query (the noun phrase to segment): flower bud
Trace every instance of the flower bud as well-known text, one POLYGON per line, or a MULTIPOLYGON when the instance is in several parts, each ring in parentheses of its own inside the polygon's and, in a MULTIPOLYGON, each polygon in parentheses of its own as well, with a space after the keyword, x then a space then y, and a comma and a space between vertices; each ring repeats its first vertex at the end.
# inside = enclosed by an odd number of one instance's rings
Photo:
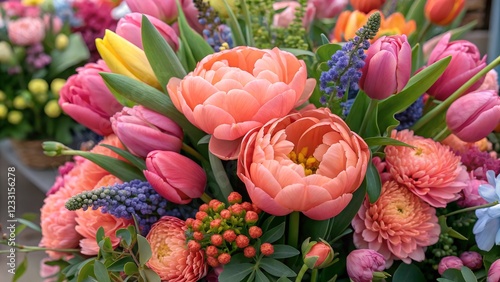
POLYGON ((261 228, 257 226, 253 226, 249 228, 249 234, 251 238, 256 239, 262 236, 263 232, 261 228))
POLYGON ((28 107, 28 102, 24 96, 22 95, 18 95, 20 96, 16 96, 13 100, 13 104, 12 104, 15 109, 22 110, 28 107))
POLYGON ((318 269, 326 267, 330 265, 333 260, 334 256, 334 252, 330 245, 325 241, 320 239, 320 242, 314 241, 310 241, 310 237, 303 242, 301 249, 303 255, 303 259, 304 263, 308 268, 313 269, 318 269))
POLYGON ((20 123, 22 121, 23 117, 23 116, 22 112, 14 110, 15 111, 11 111, 7 114, 7 118, 8 122, 14 125, 16 125, 20 123))
POLYGON ((370 98, 381 100, 386 98, 393 94, 400 92, 406 85, 411 75, 412 57, 411 47, 408 42, 406 35, 395 35, 391 36, 384 36, 380 38, 373 44, 369 47, 362 72, 362 76, 359 82, 360 86, 370 98))
POLYGON ((8 42, 4 41, 0 41, 0 63, 8 63, 12 61, 13 53, 12 48, 8 42))
POLYGON ((441 276, 444 272, 446 270, 451 268, 456 269, 460 269, 463 265, 463 263, 461 259, 455 256, 445 256, 447 257, 443 257, 439 263, 438 267, 438 271, 441 276))
POLYGON ((481 268, 483 263, 482 255, 477 252, 471 251, 466 251, 461 254, 460 257, 464 265, 472 270, 476 270, 481 268))
POLYGON ((347 256, 347 260, 346 265, 348 274, 351 279, 356 282, 370 282, 373 280, 374 272, 384 271, 385 267, 385 260, 382 254, 370 249, 359 249, 353 251, 347 256))
POLYGON ((448 127, 452 133, 465 142, 476 142, 487 136, 500 122, 500 98, 496 92, 492 90, 486 90, 482 91, 476 91, 465 95, 456 100, 449 108, 446 114, 446 122, 448 127))
POLYGON ((4 119, 6 117, 8 113, 8 109, 5 104, 0 104, 0 119, 4 119))
POLYGON ((217 257, 218 255, 218 250, 216 246, 211 245, 206 248, 206 255, 210 257, 217 257))
POLYGON ((226 230, 223 234, 223 236, 224 240, 230 243, 231 243, 236 240, 237 236, 234 230, 226 230))
POLYGON ((49 87, 47 82, 43 79, 38 78, 36 79, 32 79, 28 84, 28 90, 35 95, 48 93, 47 92, 49 87))
POLYGON ((274 248, 272 244, 268 243, 263 243, 260 248, 262 254, 266 255, 264 256, 269 256, 273 254, 274 252, 274 248))
POLYGON ((256 255, 256 251, 254 247, 253 246, 249 246, 244 249, 244 256, 248 258, 251 258, 255 256, 256 255))
POLYGON ((250 242, 249 238, 247 236, 243 235, 238 235, 236 238, 236 244, 238 248, 244 248, 248 246, 250 242))
POLYGON ((52 100, 48 102, 47 103, 44 108, 44 111, 47 116, 51 118, 56 118, 60 116, 62 112, 57 100, 52 100))
POLYGON ((56 36, 55 41, 55 46, 57 50, 64 50, 68 46, 69 42, 68 36, 67 36, 64 34, 60 34, 56 36))
POLYGON ((219 234, 215 234, 211 236, 210 239, 211 244, 215 246, 221 246, 223 242, 223 237, 219 234))
POLYGON ((231 259, 231 255, 227 253, 223 253, 218 256, 218 262, 223 265, 227 264, 229 263, 231 259))
POLYGON ((245 215, 245 222, 250 225, 252 225, 256 223, 258 221, 259 217, 257 213, 253 211, 247 211, 245 215))
POLYGON ((424 9, 424 13, 427 19, 434 24, 438 25, 445 26, 449 24, 460 14, 464 7, 465 0, 427 0, 424 9))
POLYGON ((241 203, 242 201, 242 197, 239 193, 235 192, 231 192, 229 196, 228 197, 228 201, 230 204, 241 203))
POLYGON ((66 80, 65 79, 57 78, 53 80, 50 85, 50 88, 55 97, 59 97, 59 95, 60 91, 66 82, 66 80))

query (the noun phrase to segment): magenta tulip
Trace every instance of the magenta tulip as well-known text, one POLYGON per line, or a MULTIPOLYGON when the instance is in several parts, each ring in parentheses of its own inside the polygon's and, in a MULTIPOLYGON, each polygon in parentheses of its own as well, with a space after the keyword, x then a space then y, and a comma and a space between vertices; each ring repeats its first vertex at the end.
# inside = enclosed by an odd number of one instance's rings
POLYGON ((330 19, 335 17, 341 13, 347 5, 349 1, 347 0, 309 0, 308 2, 313 4, 315 6, 316 10, 315 16, 319 19, 330 19))
POLYGON ((384 36, 380 38, 373 44, 369 47, 362 72, 362 76, 359 83, 361 87, 370 98, 380 100, 384 99, 393 94, 400 92, 406 85, 411 75, 412 57, 411 47, 407 40, 406 35, 395 35, 391 36, 384 36))
POLYGON ((179 152, 182 146, 183 132, 181 127, 168 118, 158 113, 141 106, 135 106, 132 108, 125 107, 122 111, 115 114, 110 120, 112 124, 112 128, 114 132, 128 149, 132 154, 142 157, 146 157, 148 153, 154 150, 158 150, 179 152))
POLYGON ((476 91, 463 96, 456 100, 449 108, 446 115, 446 122, 448 127, 457 137, 466 142, 476 142, 487 136, 500 122, 500 98, 495 90, 485 90, 483 91, 476 91))
MULTIPOLYGON (((116 33, 135 45, 140 48, 143 49, 141 30, 142 14, 138 13, 130 13, 121 18, 117 24, 116 33)), ((175 52, 179 46, 178 37, 174 29, 167 24, 156 18, 152 16, 146 15, 148 19, 159 32, 169 45, 170 45, 175 52)))
POLYGON ((178 153, 170 151, 161 151, 157 150, 149 153, 146 160, 146 170, 143 171, 146 178, 157 192, 169 201, 176 204, 187 204, 194 198, 200 198, 204 191, 206 182, 206 175, 204 170, 194 161, 178 153))
POLYGON ((123 106, 119 103, 107 87, 99 73, 102 72, 110 72, 104 61, 100 60, 96 63, 90 63, 77 69, 77 74, 71 76, 67 81, 60 91, 59 104, 65 113, 66 113, 79 123, 87 127, 97 133, 104 136, 113 133, 111 126, 110 117, 121 110, 123 106))
MULTIPOLYGON (((439 60, 452 55, 452 59, 444 72, 438 80, 428 89, 427 93, 432 96, 437 100, 444 101, 460 87, 471 78, 486 66, 486 55, 481 59, 479 49, 471 42, 464 40, 459 40, 450 42, 451 33, 446 33, 441 39, 431 53, 428 62, 428 66, 439 60)), ((466 92, 471 92, 477 89, 482 83, 484 79, 483 77, 470 87, 466 92)))
POLYGON ((383 271, 385 268, 385 260, 384 256, 376 251, 369 249, 359 249, 353 251, 347 256, 346 263, 347 270, 348 274, 352 281, 359 282, 369 282, 373 280, 373 272, 383 271))

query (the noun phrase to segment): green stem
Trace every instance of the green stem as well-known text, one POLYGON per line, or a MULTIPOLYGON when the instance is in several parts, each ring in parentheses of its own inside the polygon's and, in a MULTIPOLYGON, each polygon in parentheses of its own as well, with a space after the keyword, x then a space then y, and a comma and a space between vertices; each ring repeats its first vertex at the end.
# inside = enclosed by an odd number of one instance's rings
POLYGON ((447 217, 461 213, 465 212, 474 211, 478 209, 491 207, 496 205, 500 202, 496 201, 494 202, 482 205, 471 207, 466 208, 459 210, 451 212, 445 215, 445 217, 447 217))
POLYGON ((373 117, 373 114, 376 110, 378 106, 379 100, 375 99, 370 99, 370 102, 366 113, 364 117, 358 133, 360 136, 364 136, 364 134, 370 119, 373 117))
POLYGON ((318 268, 317 270, 316 268, 312 270, 311 278, 311 282, 316 282, 318 277, 318 268))
POLYGON ((183 143, 181 149, 194 157, 201 162, 207 161, 200 153, 190 146, 185 143, 183 143))
POLYGON ((423 27, 420 32, 418 37, 417 40, 418 43, 422 43, 422 41, 425 36, 425 35, 430 28, 431 26, 431 22, 427 20, 426 20, 423 27))
POLYGON ((416 131, 421 128, 426 124, 434 119, 440 113, 448 109, 448 107, 476 82, 483 76, 487 74, 491 70, 500 64, 500 56, 499 56, 479 72, 470 79, 458 89, 450 96, 448 98, 426 114, 420 119, 412 126, 412 130, 416 131))
POLYGON ((443 140, 451 134, 451 131, 449 129, 447 125, 444 126, 446 127, 433 138, 434 140, 439 142, 443 140))
POLYGON ((299 282, 303 280, 302 279, 305 273, 307 272, 308 268, 306 264, 303 264, 303 265, 300 270, 296 278, 295 282, 299 282))
MULTIPOLYGON (((15 244, 17 245, 12 246, 18 250, 15 251, 21 252, 25 252, 44 251, 48 251, 67 252, 79 252, 82 250, 76 249, 65 249, 51 248, 47 248, 35 246, 31 246, 19 245, 15 244)), ((0 250, 0 253, 8 253, 11 251, 9 250, 0 250)), ((3 241, 0 241, 0 243, 5 244, 3 243, 7 243, 3 241)))
POLYGON ((208 194, 204 193, 203 193, 201 197, 200 197, 203 201, 204 202, 208 204, 212 199, 208 194))
POLYGON ((289 245, 297 249, 298 247, 299 227, 300 217, 300 213, 297 211, 293 211, 289 216, 289 226, 288 241, 288 245, 289 245))

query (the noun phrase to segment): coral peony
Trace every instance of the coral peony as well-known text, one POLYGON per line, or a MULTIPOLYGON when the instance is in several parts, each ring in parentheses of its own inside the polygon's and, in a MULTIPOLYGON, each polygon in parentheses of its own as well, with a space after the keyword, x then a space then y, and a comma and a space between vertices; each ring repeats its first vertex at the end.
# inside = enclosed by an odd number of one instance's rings
POLYGON ((370 204, 368 198, 366 199, 352 222, 354 230, 354 243, 357 248, 366 248, 374 250, 383 255, 386 260, 386 267, 389 267, 396 258, 402 260, 406 263, 411 263, 411 260, 420 261, 425 259, 425 248, 437 242, 439 238, 440 230, 437 217, 435 214, 435 209, 420 199, 403 186, 393 181, 388 181, 383 185, 381 194, 379 198, 374 204, 370 204))
POLYGON ((185 232, 187 228, 185 222, 175 217, 165 216, 153 225, 147 236, 147 239, 151 246, 152 252, 152 258, 145 264, 158 274, 162 281, 169 281, 173 282, 180 281, 197 281, 207 274, 207 266, 204 261, 204 254, 202 250, 196 251, 189 251, 187 247, 185 232))
POLYGON ((238 155, 241 139, 250 130, 261 126, 273 118, 281 118, 308 99, 314 89, 315 79, 307 79, 307 69, 304 61, 298 59, 290 53, 275 48, 271 50, 262 50, 250 47, 241 46, 207 56, 199 62, 195 70, 182 79, 172 78, 168 83, 167 88, 173 103, 178 110, 182 112, 191 123, 212 136, 208 147, 212 153, 222 159, 235 159, 238 155))
POLYGON ((434 207, 445 207, 446 204, 459 198, 459 193, 466 186, 466 182, 469 178, 464 166, 461 166, 460 157, 455 155, 448 147, 432 140, 418 136, 414 136, 412 131, 404 130, 399 132, 393 131, 391 137, 415 147, 415 148, 400 146, 387 146, 385 149, 386 159, 391 175, 397 182, 406 186, 416 195, 434 207))
POLYGON ((271 214, 279 216, 285 215, 295 211, 300 211, 312 219, 321 220, 330 218, 341 212, 352 198, 352 194, 361 184, 364 178, 370 156, 370 152, 365 142, 356 134, 352 132, 341 118, 333 114, 327 109, 322 108, 289 115, 283 118, 270 121, 262 127, 249 132, 242 141, 242 147, 238 160, 237 174, 245 184, 252 202, 261 209, 271 214))

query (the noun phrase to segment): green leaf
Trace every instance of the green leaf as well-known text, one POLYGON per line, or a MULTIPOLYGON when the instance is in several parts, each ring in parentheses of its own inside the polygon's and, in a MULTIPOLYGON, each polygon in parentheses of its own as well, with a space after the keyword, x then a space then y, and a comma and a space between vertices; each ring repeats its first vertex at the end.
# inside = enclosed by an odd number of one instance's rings
POLYGON ((83 282, 86 278, 91 277, 95 276, 94 275, 93 265, 96 260, 94 259, 96 258, 91 258, 85 261, 80 264, 78 273, 77 278, 77 282, 83 282))
POLYGON ((222 272, 219 276, 218 278, 220 282, 235 282, 242 281, 246 276, 252 272, 254 268, 254 264, 248 263, 230 263, 226 265, 225 265, 222 272))
POLYGON ((418 42, 412 49, 412 68, 411 73, 414 73, 421 67, 424 62, 423 61, 423 57, 422 48, 420 48, 420 44, 418 42))
POLYGON ((255 273, 256 273, 255 278, 255 282, 268 282, 270 281, 264 273, 259 269, 257 269, 255 273))
POLYGON ((99 245, 100 241, 101 241, 105 238, 105 234, 104 229, 101 225, 101 227, 99 227, 96 233, 96 241, 99 245))
POLYGON ((109 257, 109 253, 113 251, 113 247, 111 241, 112 240, 108 237, 104 237, 98 244, 102 253, 104 257, 109 257))
POLYGON ((273 245, 274 249, 274 253, 271 255, 269 257, 277 259, 280 259, 293 257, 300 254, 300 251, 288 245, 275 244, 277 245, 273 245))
POLYGON ((331 60, 331 58, 337 51, 341 49, 341 46, 338 44, 329 43, 327 44, 322 45, 316 50, 316 54, 318 58, 318 62, 326 62, 330 60, 331 60))
MULTIPOLYGON (((16 234, 19 234, 21 230, 18 231, 17 228, 23 226, 28 227, 36 231, 41 232, 41 230, 40 226, 28 220, 21 218, 16 218, 17 220, 21 225, 16 226, 16 234)), ((22 229, 24 229, 23 227, 22 229)))
POLYGON ((187 74, 182 64, 171 47, 152 24, 147 17, 143 14, 141 32, 144 51, 149 62, 155 74, 164 91, 171 77, 183 78, 187 74))
POLYGON ((138 248, 139 256, 139 262, 141 266, 144 266, 147 261, 151 258, 152 254, 151 248, 146 238, 141 235, 137 235, 138 248))
POLYGON ((377 169, 372 162, 369 162, 367 169, 365 181, 367 182, 366 189, 369 199, 370 203, 375 203, 378 199, 381 193, 381 188, 382 184, 381 183, 380 176, 377 169))
POLYGON ((27 269, 28 265, 28 263, 27 256, 24 256, 24 258, 22 262, 17 267, 15 271, 14 275, 12 279, 13 282, 15 282, 23 276, 27 269))
POLYGON ((144 273, 148 282, 161 282, 161 280, 158 274, 152 270, 150 269, 146 269, 145 268, 144 273))
POLYGON ((326 241, 330 241, 331 239, 335 238, 344 232, 344 231, 349 225, 361 206, 365 198, 367 182, 365 177, 365 179, 359 188, 353 193, 353 197, 345 209, 341 213, 334 217, 333 224, 331 224, 328 236, 324 238, 326 241))
POLYGON ((304 56, 315 57, 315 55, 313 52, 306 50, 299 49, 293 48, 279 48, 283 51, 286 51, 292 54, 297 57, 300 56, 304 56))
POLYGON ((90 56, 90 54, 82 37, 80 33, 72 33, 68 38, 68 46, 64 50, 60 50, 54 49, 51 53, 52 61, 49 68, 48 78, 55 78, 66 70, 83 62, 87 61, 90 56))
POLYGON ((187 43, 193 55, 196 62, 200 61, 208 55, 213 54, 213 50, 211 46, 205 41, 203 37, 193 30, 188 24, 181 5, 177 0, 178 18, 178 24, 182 40, 187 43))
POLYGON ((414 148, 414 146, 408 144, 393 138, 387 137, 367 137, 369 138, 364 138, 364 140, 368 145, 369 147, 376 146, 382 146, 389 145, 398 146, 402 146, 414 148))
POLYGON ((130 164, 118 159, 111 157, 99 154, 89 152, 79 151, 78 155, 79 155, 93 162, 120 179, 125 182, 137 179, 145 180, 143 173, 135 167, 130 164))
POLYGON ((450 41, 453 41, 461 39, 462 37, 474 28, 477 24, 478 23, 477 20, 473 20, 467 24, 447 31, 451 33, 450 41))
POLYGON ((94 263, 94 273, 99 282, 109 282, 112 280, 110 280, 108 272, 105 265, 101 262, 98 260, 97 259, 94 263))
POLYGON ((427 281, 424 276, 420 269, 415 265, 413 264, 409 264, 401 263, 394 273, 392 281, 416 282, 425 282, 427 281))
MULTIPOLYGON (((113 272, 120 272, 124 271, 125 267, 126 264, 129 263, 135 264, 132 257, 128 256, 126 257, 124 257, 118 260, 113 262, 107 267, 108 271, 113 272)), ((129 275, 131 274, 126 274, 129 275)))
POLYGON ((472 270, 465 266, 462 266, 461 270, 460 270, 465 281, 470 282, 476 282, 478 281, 476 276, 472 270))
POLYGON ((415 22, 417 27, 422 28, 423 25, 425 20, 426 20, 424 16, 424 8, 426 1, 427 0, 415 0, 417 1, 412 1, 413 4, 411 6, 408 12, 405 17, 407 21, 412 20, 416 21, 415 22))
MULTIPOLYGON (((367 110, 369 106, 370 102, 370 98, 366 94, 362 94, 360 90, 360 92, 355 98, 354 102, 348 115, 345 120, 345 121, 351 130, 357 132, 360 130, 362 122, 363 122, 364 114, 367 110)), ((381 105, 379 103, 379 112, 381 105)), ((379 127, 382 128, 384 127, 379 127)))
POLYGON ((145 161, 141 158, 136 156, 125 150, 112 146, 108 144, 101 144, 99 145, 109 149, 116 153, 120 156, 127 160, 136 167, 141 170, 141 171, 146 169, 145 161))
POLYGON ((273 243, 274 242, 278 240, 284 235, 285 229, 285 222, 282 222, 282 223, 275 227, 267 231, 262 235, 261 240, 263 242, 273 243))
POLYGON ((304 227, 300 229, 303 236, 303 237, 308 238, 306 237, 311 237, 312 240, 318 240, 321 238, 327 238, 329 232, 331 228, 330 227, 333 223, 335 218, 331 218, 326 220, 317 221, 319 220, 314 220, 309 218, 305 218, 303 224, 304 227))
POLYGON ((227 199, 230 193, 234 191, 229 180, 228 176, 222 163, 220 159, 211 153, 209 151, 209 156, 210 166, 219 190, 221 193, 223 197, 223 199, 227 199))
POLYGON ((270 274, 277 277, 285 276, 288 277, 295 277, 297 274, 290 268, 288 266, 277 260, 272 258, 262 258, 259 266, 264 270, 270 274))
POLYGON ((226 22, 231 29, 233 40, 235 45, 238 46, 247 46, 243 32, 233 11, 229 5, 228 4, 226 0, 223 0, 224 5, 226 10, 228 14, 228 19, 227 17, 226 22))
POLYGON ((126 262, 124 265, 124 270, 125 274, 131 276, 138 273, 138 267, 135 262, 131 261, 133 262, 126 262))
MULTIPOLYGON (((465 280, 463 276, 461 271, 457 269, 452 268, 445 270, 442 275, 442 278, 456 282, 470 282, 467 280, 465 280)), ((444 280, 439 280, 438 278, 438 281, 442 281, 444 280)))
POLYGON ((123 246, 127 248, 131 245, 132 241, 132 236, 129 230, 124 228, 123 228, 116 231, 116 237, 121 238, 121 240, 125 242, 125 246, 123 246))
POLYGON ((331 43, 330 42, 330 41, 328 37, 323 33, 321 35, 321 40, 323 45, 331 43))
POLYGON ((239 0, 239 10, 243 17, 245 28, 246 41, 248 46, 256 46, 254 40, 253 32, 252 27, 252 22, 249 10, 246 4, 246 0, 239 0))

